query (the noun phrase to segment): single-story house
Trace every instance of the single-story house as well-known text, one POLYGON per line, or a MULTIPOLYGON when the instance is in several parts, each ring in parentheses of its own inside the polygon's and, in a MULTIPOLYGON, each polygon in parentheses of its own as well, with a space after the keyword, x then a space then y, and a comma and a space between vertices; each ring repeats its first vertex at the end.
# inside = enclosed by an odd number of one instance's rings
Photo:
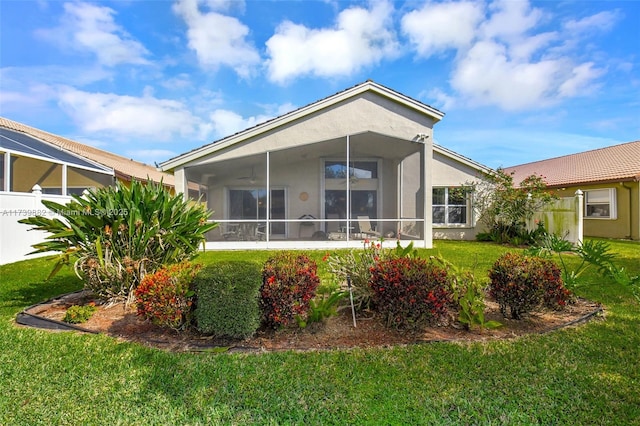
MULTIPOLYGON (((31 245, 42 241, 47 236, 41 232, 28 232, 29 227, 17 221, 29 216, 50 214, 41 202, 43 199, 65 204, 70 201, 73 194, 81 194, 86 188, 98 188, 111 185, 117 180, 127 183, 133 179, 145 181, 149 178, 174 189, 174 177, 170 174, 163 173, 151 166, 31 127, 0 116, 0 265, 25 259, 25 255, 33 250, 31 245)), ((191 188, 196 190, 193 195, 197 197, 197 187, 191 188)))
POLYGON ((513 174, 514 184, 519 184, 524 178, 533 174, 542 176, 548 187, 562 197, 572 197, 577 190, 582 190, 584 198, 584 236, 640 240, 640 140, 607 147, 505 168, 505 172, 513 174))
POLYGON ((441 111, 377 83, 367 81, 283 115, 165 161, 160 166, 163 171, 175 173, 176 192, 184 192, 187 186, 195 183, 205 190, 208 205, 220 226, 208 236, 207 248, 288 248, 361 247, 364 241, 385 238, 388 245, 415 241, 417 246, 431 247, 433 238, 475 238, 476 226, 471 197, 454 189, 490 171, 487 167, 433 143, 433 126, 445 116, 441 111))

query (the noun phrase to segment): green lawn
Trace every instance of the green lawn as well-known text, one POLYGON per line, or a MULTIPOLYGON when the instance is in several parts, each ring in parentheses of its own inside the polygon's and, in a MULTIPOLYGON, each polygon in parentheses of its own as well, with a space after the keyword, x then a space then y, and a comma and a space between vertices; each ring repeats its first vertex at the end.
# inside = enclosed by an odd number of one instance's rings
MULTIPOLYGON (((309 353, 213 354, 168 353, 98 335, 46 331, 16 327, 14 316, 27 305, 82 287, 71 271, 65 270, 50 283, 44 282, 51 265, 40 259, 0 266, 0 425, 71 424, 145 425, 194 424, 370 424, 381 425, 404 424, 585 424, 640 425, 640 308, 628 289, 588 271, 577 294, 605 304, 605 317, 575 328, 512 340, 483 343, 439 343, 392 348, 309 353)), ((425 256, 439 253, 455 264, 475 269, 477 275, 484 275, 493 261, 507 249, 493 244, 437 241, 435 250, 420 251, 425 256)), ((636 242, 610 242, 622 265, 640 274, 640 244, 636 242)), ((202 263, 231 258, 265 260, 268 252, 208 252, 200 256, 202 263)), ((311 252, 322 268, 323 252, 311 252)))

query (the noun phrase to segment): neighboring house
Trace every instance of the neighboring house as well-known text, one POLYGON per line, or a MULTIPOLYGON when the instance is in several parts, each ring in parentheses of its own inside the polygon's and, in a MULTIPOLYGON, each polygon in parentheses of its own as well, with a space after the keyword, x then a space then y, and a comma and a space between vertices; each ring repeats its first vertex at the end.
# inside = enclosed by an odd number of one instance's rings
POLYGON ((36 183, 42 188, 43 193, 60 195, 79 194, 86 188, 112 185, 115 179, 125 182, 135 179, 143 181, 150 179, 157 182, 161 181, 168 187, 174 187, 174 179, 172 175, 160 172, 154 167, 90 146, 59 136, 4 118, 0 116, 0 191, 11 192, 29 192, 36 183))
POLYGON ((422 247, 431 247, 433 237, 474 239, 476 231, 470 199, 451 190, 491 170, 479 164, 433 143, 433 127, 445 115, 436 109, 372 81, 367 81, 291 112, 161 163, 162 170, 175 173, 177 192, 183 192, 187 185, 195 183, 206 189, 208 204, 220 226, 209 234, 207 247, 261 248, 278 247, 286 248, 362 246, 364 240, 385 237, 387 245, 414 240, 422 247))
POLYGON ((505 173, 513 173, 514 183, 519 184, 524 178, 533 174, 542 176, 550 189, 563 197, 573 196, 578 189, 584 193, 584 236, 639 240, 640 236, 640 141, 636 141, 580 153, 504 168, 505 173))
POLYGON ((128 182, 134 179, 145 181, 149 178, 170 188, 174 187, 174 176, 160 172, 153 167, 28 126, 5 118, 0 117, 0 264, 8 263, 24 259, 26 254, 33 250, 31 245, 43 241, 47 234, 40 232, 28 232, 29 227, 17 222, 25 217, 39 215, 54 215, 42 205, 41 200, 45 199, 65 204, 71 200, 70 195, 81 194, 86 188, 98 188, 111 185, 117 180, 128 182))

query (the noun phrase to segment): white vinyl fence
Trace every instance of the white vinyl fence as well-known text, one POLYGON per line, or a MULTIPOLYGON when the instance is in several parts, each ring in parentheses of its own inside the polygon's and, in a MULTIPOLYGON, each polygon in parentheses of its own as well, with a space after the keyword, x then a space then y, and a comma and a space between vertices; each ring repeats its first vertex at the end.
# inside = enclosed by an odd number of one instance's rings
POLYGON ((583 241, 583 219, 584 214, 583 197, 582 191, 578 190, 575 196, 562 198, 547 206, 543 211, 537 212, 527 225, 529 229, 535 229, 538 223, 542 222, 549 233, 558 235, 575 244, 583 241))
POLYGON ((44 241, 48 234, 41 231, 28 231, 33 226, 18 223, 18 220, 37 215, 52 217, 57 217, 55 213, 47 209, 42 203, 43 199, 50 200, 62 204, 68 203, 72 198, 67 196, 51 195, 43 195, 39 186, 35 185, 32 193, 0 192, 0 265, 45 255, 43 254, 26 256, 34 250, 31 245, 44 241))

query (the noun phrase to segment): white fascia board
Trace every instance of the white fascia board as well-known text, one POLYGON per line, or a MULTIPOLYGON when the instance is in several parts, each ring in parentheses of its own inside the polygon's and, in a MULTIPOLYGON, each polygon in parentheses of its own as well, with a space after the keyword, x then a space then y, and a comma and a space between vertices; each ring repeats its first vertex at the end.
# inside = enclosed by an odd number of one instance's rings
POLYGON ((380 95, 397 101, 412 109, 415 109, 433 118, 435 122, 440 121, 445 115, 441 112, 428 106, 368 80, 367 82, 361 84, 293 111, 227 137, 211 143, 160 164, 160 170, 166 172, 184 165, 201 157, 206 156, 248 139, 270 131, 347 99, 371 90, 380 95))

